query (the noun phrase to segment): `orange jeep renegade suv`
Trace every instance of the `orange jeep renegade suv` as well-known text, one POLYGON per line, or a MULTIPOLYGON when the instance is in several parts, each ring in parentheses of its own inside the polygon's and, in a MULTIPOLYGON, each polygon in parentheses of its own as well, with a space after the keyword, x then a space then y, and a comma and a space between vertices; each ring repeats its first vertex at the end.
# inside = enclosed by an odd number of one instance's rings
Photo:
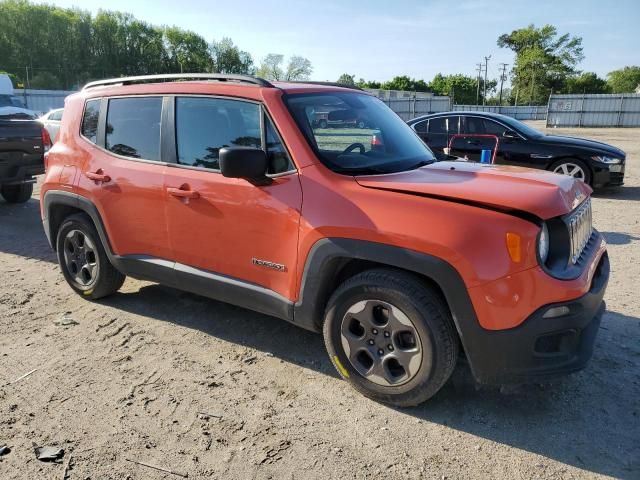
POLYGON ((270 83, 254 77, 182 74, 114 79, 92 83, 67 99, 58 141, 49 152, 41 205, 44 227, 68 283, 79 294, 93 300, 115 293, 127 275, 157 282, 279 317, 305 328, 323 332, 328 353, 339 374, 366 396, 398 406, 416 405, 434 395, 448 379, 462 351, 477 381, 484 383, 518 383, 582 369, 590 358, 604 307, 603 297, 610 272, 605 242, 591 224, 590 187, 571 177, 542 171, 462 162, 435 162, 432 152, 397 115, 376 98, 358 90, 327 84, 270 83), (329 111, 329 116, 367 118, 365 129, 317 123, 315 113, 329 111))

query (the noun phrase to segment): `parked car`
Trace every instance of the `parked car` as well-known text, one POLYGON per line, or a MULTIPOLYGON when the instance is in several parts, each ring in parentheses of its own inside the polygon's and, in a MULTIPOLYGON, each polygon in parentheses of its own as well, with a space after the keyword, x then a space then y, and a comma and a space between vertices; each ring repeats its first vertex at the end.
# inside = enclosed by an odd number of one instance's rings
POLYGON ((518 383, 582 369, 591 356, 604 305, 602 301, 610 272, 604 237, 591 227, 591 188, 577 179, 548 172, 466 162, 436 162, 432 152, 397 115, 373 95, 341 87, 270 82, 252 77, 209 74, 182 74, 97 81, 67 99, 59 137, 49 153, 47 173, 40 193, 43 227, 71 289, 92 301, 117 292, 127 275, 154 281, 282 318, 312 331, 322 331, 329 356, 339 374, 366 396, 398 406, 416 405, 434 395, 449 378, 462 350, 477 381, 488 383, 518 383), (328 103, 356 110, 377 126, 369 142, 357 131, 357 141, 345 146, 314 125, 313 113, 328 103))
POLYGON ((44 156, 51 144, 48 133, 34 116, 12 107, 0 108, 0 193, 5 200, 10 203, 24 203, 31 197, 33 190, 34 176, 44 173, 44 156))
POLYGON ((46 114, 40 117, 40 120, 49 133, 51 139, 55 142, 59 129, 64 109, 55 109, 50 111, 46 114))
POLYGON ((618 148, 607 144, 587 139, 555 135, 546 135, 519 121, 507 116, 485 112, 445 112, 420 117, 410 120, 409 124, 436 154, 442 156, 444 148, 449 146, 453 135, 464 135, 453 140, 450 154, 478 161, 482 149, 493 149, 496 143, 494 138, 474 137, 474 135, 493 135, 499 138, 499 147, 496 153, 496 163, 543 169, 575 177, 596 188, 608 185, 622 185, 624 180, 626 154, 618 148))
POLYGON ((350 108, 336 108, 332 109, 324 104, 323 110, 314 113, 312 125, 321 128, 333 128, 346 127, 363 129, 368 127, 369 123, 360 112, 350 108))

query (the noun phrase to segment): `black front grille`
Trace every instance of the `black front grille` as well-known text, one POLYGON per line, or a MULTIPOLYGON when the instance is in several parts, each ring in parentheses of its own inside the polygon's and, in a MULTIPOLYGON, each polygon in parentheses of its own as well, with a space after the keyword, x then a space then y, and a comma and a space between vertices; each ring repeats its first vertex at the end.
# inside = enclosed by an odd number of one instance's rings
POLYGON ((592 222, 592 214, 590 197, 567 216, 566 224, 569 231, 570 245, 570 249, 569 262, 575 265, 579 260, 593 233, 592 222))

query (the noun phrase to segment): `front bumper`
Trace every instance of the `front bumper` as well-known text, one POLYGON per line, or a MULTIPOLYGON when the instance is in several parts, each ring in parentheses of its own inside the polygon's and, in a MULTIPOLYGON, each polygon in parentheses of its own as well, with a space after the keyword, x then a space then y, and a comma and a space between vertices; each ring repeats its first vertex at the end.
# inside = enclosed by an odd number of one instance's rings
POLYGON ((543 379, 573 372, 584 368, 592 355, 594 343, 605 307, 603 299, 609 277, 610 266, 606 252, 600 259, 595 271, 589 291, 577 299, 565 302, 546 305, 538 309, 517 327, 506 330, 493 330, 479 329, 472 335, 466 335, 465 343, 472 342, 472 355, 468 355, 471 368, 476 379, 481 383, 498 384, 535 382, 543 379), (552 307, 565 307, 569 309, 567 314, 553 318, 544 318, 545 313, 552 307))
POLYGON ((593 175, 593 179, 592 183, 595 188, 607 186, 618 186, 623 185, 624 181, 625 167, 625 163, 613 165, 609 165, 600 163, 592 162, 593 175))

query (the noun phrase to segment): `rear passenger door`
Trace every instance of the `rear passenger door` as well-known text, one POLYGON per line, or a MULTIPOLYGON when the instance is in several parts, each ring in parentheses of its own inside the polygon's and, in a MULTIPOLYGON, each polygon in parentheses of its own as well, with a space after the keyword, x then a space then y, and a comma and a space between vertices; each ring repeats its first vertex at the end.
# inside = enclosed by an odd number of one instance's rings
POLYGON ((297 172, 271 120, 260 103, 254 101, 214 97, 176 96, 171 102, 175 124, 169 135, 173 134, 176 163, 168 167, 165 189, 169 238, 178 276, 181 272, 197 278, 261 286, 290 299, 294 298, 297 245, 302 194, 297 172), (269 155, 272 184, 259 186, 242 179, 222 177, 219 167, 219 150, 224 147, 242 146, 265 149, 269 155), (176 189, 188 192, 191 199, 176 195, 176 189))
POLYGON ((97 208, 107 231, 112 250, 116 255, 170 259, 165 215, 166 197, 164 190, 164 168, 160 133, 163 108, 163 96, 139 96, 103 99, 90 99, 86 102, 81 126, 80 157, 84 157, 77 185, 79 193, 91 200, 97 208))

